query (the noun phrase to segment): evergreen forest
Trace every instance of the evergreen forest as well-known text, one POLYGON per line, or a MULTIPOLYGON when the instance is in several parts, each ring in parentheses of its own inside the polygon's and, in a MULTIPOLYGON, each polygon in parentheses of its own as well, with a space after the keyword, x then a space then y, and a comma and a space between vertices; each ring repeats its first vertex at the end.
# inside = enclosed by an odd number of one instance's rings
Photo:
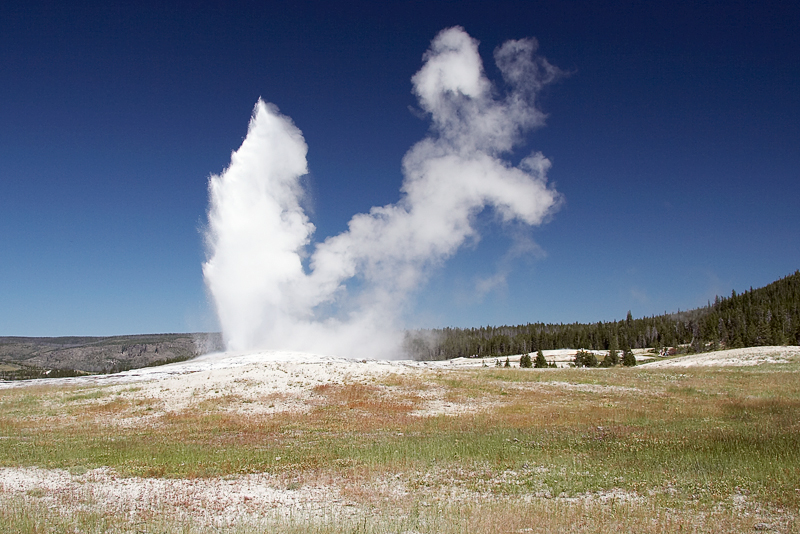
POLYGON ((691 352, 769 345, 800 345, 800 271, 760 288, 747 290, 739 294, 733 291, 729 297, 717 297, 705 307, 687 311, 634 319, 629 310, 626 319, 610 322, 559 324, 531 323, 515 326, 489 326, 477 328, 450 328, 407 331, 404 347, 410 357, 423 360, 441 360, 462 357, 494 357, 565 348, 601 350, 651 347, 656 349, 680 347, 691 352))

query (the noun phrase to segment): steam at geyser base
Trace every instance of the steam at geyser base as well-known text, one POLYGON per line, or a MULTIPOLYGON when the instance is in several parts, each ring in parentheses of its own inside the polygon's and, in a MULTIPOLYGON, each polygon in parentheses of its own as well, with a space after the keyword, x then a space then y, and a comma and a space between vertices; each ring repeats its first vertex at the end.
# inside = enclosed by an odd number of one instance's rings
POLYGON ((353 216, 345 232, 312 244, 313 226, 301 205, 304 194, 300 180, 307 172, 307 146, 300 130, 272 104, 257 101, 242 146, 232 154, 230 166, 220 175, 210 176, 208 222, 206 237, 208 259, 202 267, 206 283, 213 298, 227 348, 232 351, 264 349, 290 350, 348 357, 391 358, 401 356, 402 316, 412 295, 425 281, 429 271, 453 255, 466 240, 479 238, 473 225, 477 214, 490 205, 504 222, 515 221, 536 226, 559 206, 560 195, 547 184, 546 173, 551 163, 539 152, 530 154, 515 167, 503 159, 530 129, 544 124, 544 114, 534 106, 539 89, 559 76, 560 71, 535 53, 537 46, 535 39, 510 40, 494 51, 494 59, 504 78, 505 95, 486 78, 478 51, 478 43, 458 26, 440 31, 423 57, 423 67, 412 77, 413 89, 422 110, 432 119, 429 135, 409 149, 401 162, 404 175, 399 202, 353 216))

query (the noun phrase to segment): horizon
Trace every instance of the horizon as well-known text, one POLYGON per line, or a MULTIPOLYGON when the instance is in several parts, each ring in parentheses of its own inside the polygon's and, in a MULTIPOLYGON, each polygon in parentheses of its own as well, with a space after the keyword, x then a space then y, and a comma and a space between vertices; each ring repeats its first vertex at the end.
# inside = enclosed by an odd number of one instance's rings
POLYGON ((500 89, 504 84, 491 55, 506 40, 536 38, 539 54, 566 74, 539 94, 538 106, 547 117, 506 160, 513 165, 537 150, 553 163, 546 176, 565 202, 539 226, 508 225, 490 210, 475 219, 480 236, 431 273, 413 298, 404 326, 409 329, 545 323, 592 323, 675 313, 790 276, 800 265, 800 221, 795 204, 800 195, 800 103, 797 98, 800 7, 774 4, 699 7, 689 2, 642 6, 501 2, 491 10, 474 3, 430 6, 314 3, 187 10, 161 4, 54 6, 9 1, 0 7, 0 66, 6 83, 0 86, 0 234, 2 238, 0 335, 7 337, 96 337, 218 331, 219 326, 202 277, 209 177, 223 172, 244 138, 253 106, 260 97, 278 107, 302 132, 308 145, 307 212, 316 229, 313 244, 344 231, 352 215, 399 201, 402 156, 430 129, 412 92, 412 78, 432 40, 442 29, 459 25, 477 41, 487 78, 500 89))
MULTIPOLYGON (((85 335, 35 336, 0 335, 0 338, 41 339, 62 339, 73 338, 80 339, 89 338, 93 339, 112 338, 182 335, 224 335, 220 329, 216 331, 193 331, 153 332, 126 334, 112 334, 99 336, 85 335)), ((456 329, 465 330, 485 328, 514 328, 528 324, 565 325, 579 324, 589 326, 595 323, 582 323, 575 321, 552 323, 538 321, 525 323, 509 324, 495 324, 463 326, 453 326, 406 328, 405 332, 432 330, 456 329)), ((633 321, 663 316, 677 315, 694 312, 713 307, 715 303, 709 300, 706 304, 694 308, 680 309, 671 312, 665 311, 663 313, 632 317, 633 321)), ((740 291, 732 290, 738 296, 751 291, 756 291, 790 276, 800 273, 799 269, 794 273, 782 277, 764 286, 753 288, 753 287, 740 291)), ((598 321, 604 323, 613 323, 626 321, 618 318, 605 321, 598 321)), ((714 299, 727 300, 731 295, 716 295, 714 299)), ((546 349, 545 351, 573 350, 575 348, 565 348, 563 349, 546 349)), ((284 350, 282 349, 265 349, 249 349, 249 351, 268 350, 284 350)), ((724 350, 740 350, 737 348, 724 350)))

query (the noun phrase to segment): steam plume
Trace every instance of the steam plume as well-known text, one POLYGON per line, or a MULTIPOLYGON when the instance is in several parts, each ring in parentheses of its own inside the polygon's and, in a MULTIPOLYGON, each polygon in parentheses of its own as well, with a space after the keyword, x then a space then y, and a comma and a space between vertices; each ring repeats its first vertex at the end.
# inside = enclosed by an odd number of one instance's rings
POLYGON ((509 89, 503 98, 484 74, 477 43, 460 26, 440 31, 423 57, 424 65, 412 78, 414 94, 432 121, 430 134, 411 148, 402 161, 404 177, 399 201, 352 217, 347 231, 312 245, 312 236, 315 229, 302 208, 303 190, 299 179, 307 172, 307 147, 299 129, 274 106, 259 99, 252 114, 246 138, 223 173, 209 178, 210 203, 206 238, 208 257, 202 271, 215 304, 227 346, 231 351, 264 348, 287 349, 348 356, 391 357, 397 355, 400 339, 400 317, 411 293, 425 281, 427 273, 456 252, 466 239, 477 237, 473 223, 478 212, 491 205, 504 221, 516 220, 536 226, 559 205, 560 195, 545 182, 550 163, 540 152, 533 153, 514 166, 502 159, 521 139, 523 133, 542 124, 545 116, 534 105, 537 91, 560 73, 544 59, 535 55, 537 44, 533 39, 507 41, 493 55, 509 89))

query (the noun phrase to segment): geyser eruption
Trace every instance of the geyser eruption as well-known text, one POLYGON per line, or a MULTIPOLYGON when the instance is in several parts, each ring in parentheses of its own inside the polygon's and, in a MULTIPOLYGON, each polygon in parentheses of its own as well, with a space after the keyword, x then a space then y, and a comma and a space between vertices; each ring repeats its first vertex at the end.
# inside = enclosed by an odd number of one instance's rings
POLYGON ((307 172, 307 147, 300 130, 273 105, 257 101, 245 139, 223 174, 209 178, 210 203, 206 238, 208 259, 202 268, 229 350, 286 349, 344 356, 390 358, 398 355, 401 338, 400 318, 410 294, 423 283, 429 270, 456 252, 466 239, 477 237, 473 222, 479 212, 491 205, 504 221, 516 220, 536 226, 559 205, 559 194, 545 182, 550 162, 540 153, 533 153, 514 166, 503 159, 528 130, 542 124, 545 116, 533 105, 538 89, 558 76, 560 71, 535 54, 537 43, 532 39, 508 41, 495 51, 494 58, 509 89, 503 97, 484 74, 477 43, 460 26, 440 31, 423 57, 424 65, 412 78, 414 94, 432 121, 430 134, 407 152, 402 163, 404 178, 399 201, 352 217, 347 231, 312 245, 314 227, 302 208, 303 190, 299 179, 307 172))

